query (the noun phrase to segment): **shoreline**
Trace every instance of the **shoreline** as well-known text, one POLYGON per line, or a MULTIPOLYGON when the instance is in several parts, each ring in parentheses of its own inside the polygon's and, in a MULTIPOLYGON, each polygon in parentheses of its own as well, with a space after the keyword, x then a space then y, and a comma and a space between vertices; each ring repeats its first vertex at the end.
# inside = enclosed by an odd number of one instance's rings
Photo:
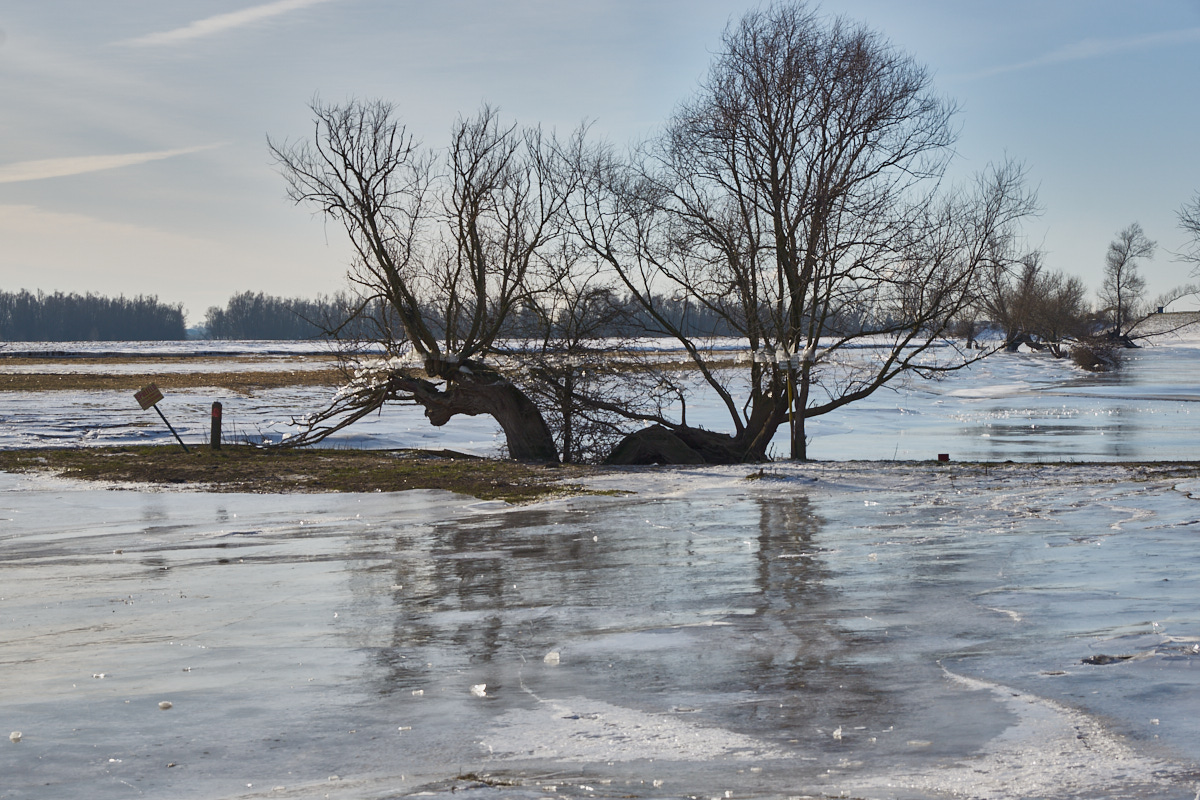
POLYGON ((227 444, 217 451, 198 445, 186 454, 174 444, 151 445, 79 447, 0 450, 0 472, 34 474, 105 483, 193 491, 275 494, 357 492, 398 492, 416 489, 442 489, 486 500, 526 503, 563 495, 610 493, 605 489, 587 488, 580 481, 603 485, 606 477, 641 471, 744 470, 744 481, 767 483, 792 480, 799 467, 818 474, 850 468, 855 463, 868 463, 878 470, 914 472, 925 469, 951 479, 1019 477, 1031 479, 1039 472, 1086 472, 1094 480, 1096 469, 1115 470, 1128 480, 1200 479, 1200 461, 1078 462, 1032 462, 844 461, 770 462, 761 464, 613 467, 598 465, 544 465, 489 458, 448 450, 391 449, 271 448, 227 444))

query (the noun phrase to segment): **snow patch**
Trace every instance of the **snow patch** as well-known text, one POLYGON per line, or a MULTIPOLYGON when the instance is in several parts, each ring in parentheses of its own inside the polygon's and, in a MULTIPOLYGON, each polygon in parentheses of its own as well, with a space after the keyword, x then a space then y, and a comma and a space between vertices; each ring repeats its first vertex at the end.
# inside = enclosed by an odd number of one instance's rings
POLYGON ((987 800, 1008 800, 1012 798, 1080 796, 1110 796, 1114 787, 1137 788, 1178 786, 1167 779, 1170 764, 1138 754, 1091 716, 1057 703, 1010 687, 945 671, 946 677, 970 691, 989 691, 1017 718, 1017 722, 990 742, 979 755, 946 768, 922 774, 894 775, 868 782, 866 788, 899 788, 987 800))
POLYGON ((771 758, 785 757, 787 753, 767 742, 720 728, 704 726, 685 721, 672 714, 652 714, 581 697, 542 702, 532 709, 517 709, 506 712, 480 743, 494 758, 510 760, 531 758, 594 763, 647 760, 703 761, 731 755, 771 758))

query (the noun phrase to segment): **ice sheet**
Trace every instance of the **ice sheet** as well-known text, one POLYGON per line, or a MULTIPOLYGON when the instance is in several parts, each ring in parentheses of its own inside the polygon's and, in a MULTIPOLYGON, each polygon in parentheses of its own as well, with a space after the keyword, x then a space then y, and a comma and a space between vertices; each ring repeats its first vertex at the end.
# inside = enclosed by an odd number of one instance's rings
MULTIPOLYGON (((810 457, 826 460, 882 459, 927 460, 946 452, 953 460, 1082 461, 1187 460, 1200 451, 1200 349, 1179 343, 1127 351, 1124 370, 1096 376, 1042 354, 998 354, 940 381, 906 380, 876 392, 871 397, 807 422, 810 457)), ((172 437, 153 412, 141 412, 129 392, 53 392, 0 392, 0 447, 141 443, 171 443, 172 437)), ((227 441, 276 439, 299 430, 289 421, 323 408, 332 392, 323 387, 291 387, 241 395, 219 389, 169 392, 160 407, 187 440, 199 443, 208 441, 211 401, 223 402, 227 441)), ((482 455, 502 453, 503 436, 488 417, 456 417, 440 429, 430 425, 416 406, 393 405, 326 440, 326 447, 449 448, 482 455)), ((703 390, 688 402, 688 423, 716 430, 731 430, 724 407, 703 390)), ((785 425, 772 444, 772 453, 784 457, 790 452, 785 425)), ((240 353, 268 352, 266 343, 224 343, 240 353)), ((735 396, 739 393, 737 372, 726 373, 735 396)), ((290 369, 288 359, 279 358, 275 368, 290 369)), ((73 369, 68 358, 61 368, 73 369)))
POLYGON ((22 739, 0 745, 0 798, 451 797, 471 789, 490 797, 752 797, 841 796, 877 798, 1194 797, 1200 744, 1200 602, 1193 588, 1200 566, 1195 479, 1155 478, 1134 467, 990 467, 985 475, 953 466, 853 464, 780 465, 751 482, 744 467, 606 471, 594 485, 635 492, 499 510, 443 493, 272 496, 106 490, 71 482, 0 475, 0 732, 21 731, 22 739))

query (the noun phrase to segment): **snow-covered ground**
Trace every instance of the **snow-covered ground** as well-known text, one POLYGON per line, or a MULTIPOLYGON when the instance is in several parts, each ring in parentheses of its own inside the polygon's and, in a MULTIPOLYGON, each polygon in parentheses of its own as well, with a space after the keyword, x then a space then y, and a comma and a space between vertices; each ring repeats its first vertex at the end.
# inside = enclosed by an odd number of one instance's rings
POLYGON ((779 465, 748 481, 748 468, 654 468, 605 472, 593 485, 628 492, 509 508, 442 493, 261 496, 108 489, 41 477, 0 475, 0 730, 20 740, 0 742, 0 798, 104 800, 122 798, 251 798, 542 797, 1193 798, 1200 789, 1200 618, 1199 477, 1165 477, 1137 466, 950 465, 853 463, 779 465))

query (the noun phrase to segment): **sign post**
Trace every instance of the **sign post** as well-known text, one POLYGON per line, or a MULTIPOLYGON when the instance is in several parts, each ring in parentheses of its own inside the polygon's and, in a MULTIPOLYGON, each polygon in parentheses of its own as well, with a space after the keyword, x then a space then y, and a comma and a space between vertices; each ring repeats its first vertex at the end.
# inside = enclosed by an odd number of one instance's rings
POLYGON ((222 410, 222 404, 218 401, 214 401, 212 405, 210 440, 210 446, 212 450, 219 450, 221 446, 222 410))
POLYGON ((166 418, 162 411, 158 408, 157 403, 162 400, 164 396, 159 388, 153 383, 152 383, 135 393, 135 398, 143 411, 153 407, 173 434, 183 449, 185 453, 190 452, 179 435, 166 418))

